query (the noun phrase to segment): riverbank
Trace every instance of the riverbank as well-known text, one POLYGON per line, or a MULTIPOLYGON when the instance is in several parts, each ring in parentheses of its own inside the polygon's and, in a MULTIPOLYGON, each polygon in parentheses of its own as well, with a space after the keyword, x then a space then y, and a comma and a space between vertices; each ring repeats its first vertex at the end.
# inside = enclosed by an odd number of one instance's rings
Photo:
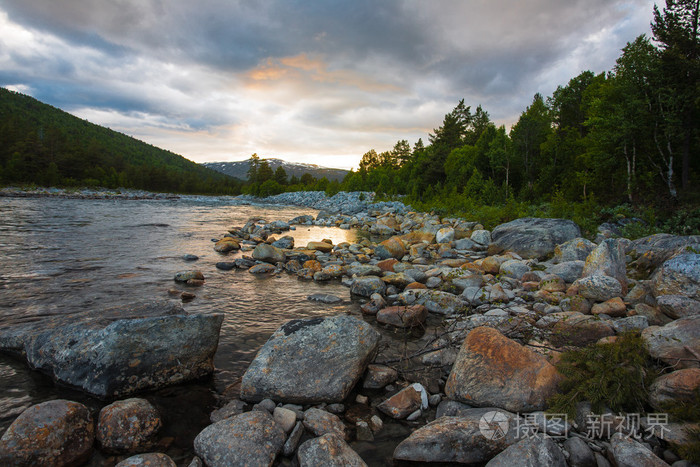
MULTIPOLYGON (((693 361, 698 344, 697 254, 692 252, 700 243, 699 238, 664 236, 635 241, 609 238, 593 243, 580 238, 580 230, 569 221, 532 219, 506 224, 490 231, 473 221, 442 218, 393 205, 359 211, 273 220, 255 219, 221 233, 213 247, 221 257, 216 270, 230 269, 230 274, 258 274, 260 287, 274 287, 275 276, 292 275, 304 284, 338 282, 349 288, 348 297, 361 304, 362 314, 339 318, 311 318, 282 324, 249 367, 239 389, 226 392, 231 397, 193 444, 199 458, 211 465, 226 455, 289 464, 293 458, 319 466, 342 457, 360 463, 349 449, 364 458, 378 460, 371 454, 394 424, 407 428, 405 439, 392 448, 392 461, 486 462, 498 454, 527 449, 550 453, 557 461, 574 456, 619 458, 622 452, 648 457, 644 448, 616 438, 613 433, 590 433, 590 423, 609 419, 592 417, 584 403, 559 429, 544 422, 541 413, 561 382, 553 369, 561 350, 618 339, 629 329, 640 332, 653 358, 688 368, 666 373, 656 385, 654 404, 635 430, 646 432, 659 399, 686 397, 669 389, 696 377, 693 361), (363 229, 386 240, 349 242, 310 241, 296 246, 285 236, 286 229, 310 225, 363 229), (410 328, 428 330, 412 347, 402 347, 373 333, 400 335, 410 328), (237 434, 254 440, 265 433, 272 434, 266 452, 247 445, 225 446, 224 440, 237 434), (491 441, 479 427, 487 416, 507 436, 491 441), (336 458, 324 457, 324 447, 333 446, 336 458), (530 436, 519 436, 515 426, 528 427, 530 436), (671 350, 660 341, 682 342, 671 350), (482 458, 469 458, 480 446, 482 458)), ((175 282, 174 289, 197 295, 216 292, 207 288, 207 279, 214 271, 204 270, 190 282, 175 282)), ((657 434, 645 439, 657 457, 673 459, 669 443, 657 434)), ((682 437, 688 427, 670 419, 663 427, 682 437)), ((335 297, 313 297, 331 302, 335 297)))

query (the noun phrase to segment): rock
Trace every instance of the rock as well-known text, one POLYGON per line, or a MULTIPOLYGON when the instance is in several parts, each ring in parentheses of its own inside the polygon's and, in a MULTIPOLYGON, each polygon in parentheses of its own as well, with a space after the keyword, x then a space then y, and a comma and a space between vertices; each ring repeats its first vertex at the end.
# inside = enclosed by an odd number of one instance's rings
POLYGON ((613 317, 621 317, 626 316, 626 306, 621 297, 615 297, 604 302, 593 305, 590 312, 594 315, 604 314, 613 317))
POLYGON ((336 415, 317 408, 309 408, 304 414, 303 424, 307 430, 317 436, 321 436, 325 434, 331 433, 336 435, 343 439, 345 438, 345 427, 340 418, 336 415))
POLYGON ((286 235, 288 236, 284 236, 277 240, 271 243, 272 246, 281 249, 293 249, 294 247, 294 239, 292 236, 286 235))
POLYGON ((582 275, 584 277, 596 275, 608 276, 617 279, 621 285, 622 291, 622 295, 626 295, 628 290, 627 283, 625 254, 625 250, 622 243, 618 240, 614 239, 606 239, 597 246, 586 259, 582 275))
POLYGON ((133 456, 127 458, 118 463, 115 467, 177 467, 177 465, 168 455, 161 453, 147 453, 143 454, 140 454, 133 456))
POLYGON ((513 412, 541 410, 546 409, 546 400, 555 393, 561 377, 545 357, 532 351, 503 335, 492 327, 479 327, 469 332, 465 340, 445 386, 445 394, 452 399, 464 402, 477 407, 499 407, 513 412))
POLYGON ((479 245, 486 246, 491 243, 491 233, 487 230, 474 230, 470 237, 471 240, 479 245))
POLYGON ((578 289, 578 293, 582 296, 593 301, 602 302, 615 297, 619 297, 623 296, 622 287, 619 281, 613 277, 601 275, 593 275, 591 276, 583 277, 577 280, 572 285, 578 289))
POLYGON ((489 256, 484 258, 481 264, 481 267, 485 273, 490 274, 498 274, 500 270, 500 266, 503 262, 507 260, 506 257, 498 256, 489 256))
POLYGON ((423 305, 413 305, 411 306, 394 306, 382 309, 377 313, 376 318, 378 322, 402 328, 408 328, 422 325, 427 317, 428 311, 423 305))
POLYGON ((629 437, 617 433, 612 436, 610 441, 611 447, 610 452, 618 467, 659 467, 668 466, 668 464, 655 455, 651 450, 629 437))
POLYGON ((382 272, 383 271, 394 272, 394 266, 400 262, 396 259, 394 258, 390 258, 385 260, 378 262, 376 266, 380 268, 382 272))
POLYGON ((647 328, 642 331, 642 337, 650 354, 654 358, 660 359, 678 369, 687 368, 696 368, 700 367, 698 360, 700 353, 700 316, 697 316, 676 320, 662 327, 655 326, 647 328))
POLYGON ((331 243, 323 242, 312 242, 308 242, 308 243, 306 248, 309 250, 313 250, 320 251, 324 253, 329 253, 333 250, 333 246, 331 243))
POLYGON ((398 290, 403 290, 406 286, 415 281, 411 277, 404 273, 397 273, 393 274, 389 274, 382 277, 382 280, 389 286, 394 285, 398 290))
POLYGON ((279 262, 285 262, 286 258, 285 252, 278 248, 274 246, 263 243, 259 243, 255 248, 252 253, 252 257, 256 260, 261 261, 266 263, 275 264, 279 262))
POLYGON ((667 316, 673 319, 677 319, 700 315, 700 301, 681 295, 661 295, 657 297, 657 304, 662 312, 667 316))
POLYGON ((286 432, 284 433, 290 433, 296 424, 296 413, 292 410, 281 407, 275 407, 273 411, 273 418, 278 425, 286 432))
POLYGON ((700 248, 700 236, 675 236, 670 234, 662 233, 635 240, 627 249, 636 259, 633 264, 637 270, 646 271, 652 271, 679 252, 686 252, 688 247, 697 249, 700 248))
POLYGON ((258 401, 267 397, 277 401, 299 403, 339 402, 344 400, 362 374, 377 347, 380 335, 368 324, 347 314, 326 318, 297 319, 287 322, 273 334, 258 353, 242 378, 241 398, 250 401, 258 401))
POLYGON ((339 303, 343 301, 341 298, 334 295, 319 293, 313 294, 307 297, 307 300, 319 302, 327 304, 335 304, 339 303))
POLYGON ((235 268, 237 263, 233 262, 217 262, 215 265, 216 268, 222 270, 229 271, 235 268))
POLYGON ((218 422, 208 426, 197 435, 194 441, 194 450, 207 466, 212 467, 239 465, 271 466, 285 442, 286 436, 284 432, 274 421, 270 413, 259 411, 251 411, 218 422))
POLYGON ((468 238, 462 238, 454 241, 454 248, 459 251, 468 250, 478 249, 483 246, 479 244, 468 238))
POLYGON ((122 397, 142 390, 158 388, 202 377, 213 372, 213 357, 218 345, 219 333, 223 318, 223 314, 187 314, 181 306, 171 303, 154 301, 131 306, 102 310, 98 313, 92 310, 30 323, 8 324, 0 330, 0 350, 24 352, 30 366, 46 373, 61 383, 78 387, 99 397, 122 397))
POLYGON ((568 467, 564 454, 556 443, 550 437, 538 436, 527 437, 508 447, 488 462, 485 467, 510 467, 516 465, 526 467, 568 467))
POLYGON ((347 273, 351 276, 363 277, 370 276, 381 276, 383 272, 381 268, 375 265, 364 264, 360 265, 352 266, 347 269, 347 273))
POLYGON ((548 274, 541 278, 539 285, 539 289, 548 292, 566 292, 566 286, 565 281, 561 277, 554 274, 548 274))
POLYGON ((230 251, 240 250, 240 244, 234 239, 230 237, 224 237, 224 238, 216 242, 214 246, 214 250, 221 253, 226 253, 230 251))
POLYGON ((210 422, 215 423, 226 418, 242 414, 244 411, 246 403, 237 399, 234 399, 219 409, 213 411, 210 415, 210 422))
POLYGON ((623 318, 613 320, 611 324, 616 333, 621 334, 619 333, 634 331, 640 331, 649 327, 648 319, 644 316, 630 316, 623 318))
POLYGON ((550 274, 556 275, 563 279, 567 283, 572 283, 581 277, 584 265, 585 265, 584 261, 577 261, 562 262, 547 269, 550 274))
POLYGON ((303 424, 300 420, 299 422, 297 422, 289 436, 285 442, 283 446, 283 455, 288 457, 292 455, 296 450, 300 440, 305 431, 303 424))
POLYGON ((428 401, 427 392, 423 386, 418 383, 414 384, 403 389, 394 395, 377 405, 377 409, 395 419, 403 419, 415 411, 428 408, 428 401))
POLYGON ((184 254, 181 258, 185 261, 197 261, 199 258, 199 256, 191 254, 184 254))
POLYGON ((257 264, 251 267, 248 271, 251 274, 257 275, 268 274, 275 272, 277 268, 273 264, 265 263, 260 263, 262 264, 257 264))
POLYGON ((521 218, 498 226, 491 233, 492 243, 497 248, 503 251, 513 251, 524 258, 543 258, 553 253, 556 246, 574 238, 580 237, 581 233, 579 227, 570 220, 558 219, 521 218))
POLYGON ((510 302, 510 297, 506 293, 503 288, 500 284, 494 284, 491 288, 488 301, 491 303, 499 303, 501 304, 510 302))
POLYGON ((350 292, 352 294, 364 297, 370 297, 372 294, 377 293, 383 295, 386 290, 386 284, 381 278, 374 276, 366 276, 364 277, 360 277, 355 279, 351 287, 350 292))
POLYGON ((23 411, 13 422, 0 439, 0 465, 45 465, 60 466, 79 465, 88 460, 91 454, 94 437, 94 426, 89 409, 80 403, 58 399, 36 404, 23 411))
POLYGON ((406 253, 405 247, 403 241, 397 236, 395 236, 390 238, 379 243, 375 249, 375 254, 381 259, 395 258, 400 260, 406 253))
POLYGON ((554 254, 552 261, 556 263, 560 263, 574 261, 585 261, 589 254, 596 248, 596 244, 584 238, 578 237, 556 246, 554 250, 554 254))
POLYGON ((175 274, 174 280, 177 282, 187 282, 192 279, 197 280, 204 280, 204 276, 202 272, 197 270, 192 271, 181 271, 175 274))
POLYGON ((459 417, 469 413, 470 410, 474 409, 474 407, 464 403, 458 401, 450 400, 442 400, 439 404, 436 410, 435 418, 438 419, 444 416, 448 416, 452 417, 455 416, 459 417))
POLYGON ((526 262, 518 260, 507 260, 501 264, 499 269, 499 273, 508 277, 519 280, 526 273, 530 271, 530 269, 526 262))
POLYGON ((437 231, 435 239, 436 243, 448 243, 452 242, 455 238, 455 230, 452 228, 442 228, 437 231))
POLYGON ((672 320, 662 313, 656 308, 650 306, 643 303, 637 303, 634 308, 634 314, 640 316, 645 316, 649 324, 654 326, 665 325, 672 320))
POLYGON ((664 404, 671 402, 683 402, 692 403, 694 397, 697 393, 700 386, 700 368, 689 368, 685 369, 677 370, 659 377, 653 382, 649 390, 649 401, 651 406, 655 409, 660 411, 664 409, 664 404))
POLYGON ((564 448, 569 454, 569 467, 596 467, 597 465, 593 451, 591 449, 585 441, 578 437, 572 436, 564 441, 564 448))
POLYGON ((320 437, 306 441, 299 448, 297 455, 300 467, 316 467, 320 466, 339 467, 366 467, 366 463, 362 459, 344 440, 336 435, 331 434, 327 434, 320 437))
POLYGON ((436 290, 409 290, 399 295, 401 302, 409 305, 414 304, 423 305, 429 311, 437 314, 450 315, 458 313, 466 304, 457 296, 450 293, 436 290))
POLYGON ((393 456, 395 460, 422 462, 455 462, 469 464, 475 464, 487 462, 500 452, 517 441, 516 425, 518 417, 512 413, 492 408, 470 409, 460 417, 442 417, 416 430, 396 447, 393 456))
POLYGON ((363 387, 365 389, 381 389, 395 381, 398 377, 398 372, 394 369, 386 366, 375 364, 369 364, 367 367, 367 371, 364 378, 363 387))
POLYGON ((616 333, 610 324, 591 315, 586 315, 576 312, 562 312, 553 314, 546 316, 551 324, 553 322, 551 340, 556 346, 564 346, 568 345, 582 347, 596 342, 605 337, 613 336, 616 333))
POLYGON ((156 435, 162 426, 161 417, 157 410, 149 401, 139 398, 131 398, 118 401, 104 407, 99 413, 96 436, 104 451, 114 453, 133 453, 146 451, 152 447, 156 435))
POLYGON ((653 286, 654 294, 657 297, 665 295, 680 295, 700 300, 700 254, 696 253, 683 253, 663 263, 655 278, 653 286))

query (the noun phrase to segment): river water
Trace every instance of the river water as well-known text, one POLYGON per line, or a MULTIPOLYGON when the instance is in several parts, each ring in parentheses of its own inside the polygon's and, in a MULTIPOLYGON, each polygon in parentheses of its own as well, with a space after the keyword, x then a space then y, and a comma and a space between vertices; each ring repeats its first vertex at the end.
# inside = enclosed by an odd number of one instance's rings
MULTIPOLYGON (((208 415, 223 396, 232 397, 234 391, 225 390, 240 378, 255 354, 275 329, 290 319, 350 312, 360 316, 359 304, 350 299, 349 290, 336 281, 326 283, 304 282, 286 273, 270 277, 257 277, 243 270, 219 271, 214 265, 224 257, 213 250, 212 239, 219 238, 232 226, 241 226, 251 217, 286 221, 303 214, 317 214, 315 210, 293 207, 235 205, 229 198, 186 197, 179 200, 95 200, 48 198, 0 198, 0 323, 19 316, 67 314, 91 310, 98 314, 101 309, 142 300, 169 299, 168 289, 187 289, 173 282, 175 272, 190 269, 202 269, 206 279, 204 287, 189 290, 198 296, 183 307, 190 312, 220 312, 225 314, 215 361, 216 372, 211 380, 178 386, 147 394, 165 412, 164 443, 161 449, 173 457, 179 465, 189 462, 193 437, 208 423, 208 415), (315 292, 333 294, 345 299, 340 305, 328 305, 308 301, 307 297, 315 292), (190 263, 182 258, 184 254, 196 254, 200 259, 190 263)), ((81 401, 96 411, 105 404, 80 392, 57 386, 47 377, 30 369, 20 360, 0 354, 0 433, 4 431, 21 411, 33 404, 60 397, 81 401)), ((353 445, 371 465, 384 465, 392 447, 408 430, 399 426, 388 426, 375 444, 353 445)), ((297 246, 329 237, 335 243, 356 240, 357 232, 332 228, 297 226, 297 230, 286 233, 293 236, 297 246)), ((242 253, 226 256, 227 262, 242 253)))

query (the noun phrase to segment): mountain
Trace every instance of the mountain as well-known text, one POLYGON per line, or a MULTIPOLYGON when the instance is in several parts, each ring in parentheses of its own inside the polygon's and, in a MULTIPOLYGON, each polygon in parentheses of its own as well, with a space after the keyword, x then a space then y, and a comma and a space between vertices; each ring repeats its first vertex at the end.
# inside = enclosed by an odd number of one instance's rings
MULTIPOLYGON (((289 162, 274 158, 263 159, 268 162, 273 171, 279 167, 283 167, 287 174, 288 178, 295 176, 298 178, 307 173, 318 179, 325 177, 330 181, 336 180, 341 182, 349 170, 322 167, 314 164, 309 164, 289 162)), ((246 181, 251 159, 243 161, 229 162, 217 162, 203 163, 204 166, 222 173, 246 181)))
POLYGON ((36 184, 46 186, 101 186, 109 188, 127 188, 185 193, 240 194, 241 182, 166 150, 161 149, 118 132, 91 123, 23 94, 0 88, 0 184, 36 184))

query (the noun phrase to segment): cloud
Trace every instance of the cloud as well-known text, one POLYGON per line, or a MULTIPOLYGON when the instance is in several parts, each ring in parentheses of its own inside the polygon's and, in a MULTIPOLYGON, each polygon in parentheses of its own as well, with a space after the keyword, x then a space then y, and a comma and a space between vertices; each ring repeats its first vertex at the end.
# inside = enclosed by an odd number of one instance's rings
POLYGON ((625 42, 649 31, 653 2, 646 0, 534 0, 524 3, 496 0, 486 2, 398 0, 320 1, 145 0, 0 0, 0 85, 22 89, 41 100, 200 161, 244 158, 255 152, 265 156, 352 167, 367 149, 388 150, 397 139, 423 140, 461 98, 474 107, 481 103, 498 124, 512 124, 538 91, 546 96, 583 70, 603 71, 611 68, 625 42))

